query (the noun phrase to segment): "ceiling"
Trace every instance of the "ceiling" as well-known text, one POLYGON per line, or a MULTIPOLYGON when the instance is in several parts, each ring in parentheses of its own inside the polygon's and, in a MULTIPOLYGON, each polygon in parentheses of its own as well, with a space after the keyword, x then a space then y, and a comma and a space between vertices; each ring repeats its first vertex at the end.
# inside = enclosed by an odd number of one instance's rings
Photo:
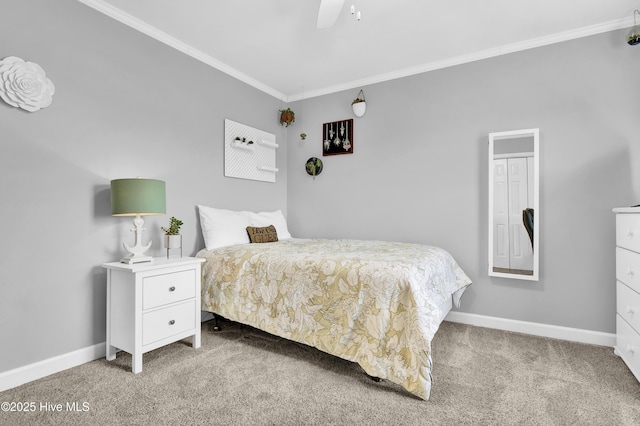
POLYGON ((315 25, 321 0, 78 0, 112 17, 284 101, 291 101, 343 90, 516 51, 626 27, 633 25, 634 9, 640 8, 639 0, 436 0, 346 0, 338 19, 331 28, 318 30, 315 25), (349 11, 353 3, 363 18, 359 21, 349 11))

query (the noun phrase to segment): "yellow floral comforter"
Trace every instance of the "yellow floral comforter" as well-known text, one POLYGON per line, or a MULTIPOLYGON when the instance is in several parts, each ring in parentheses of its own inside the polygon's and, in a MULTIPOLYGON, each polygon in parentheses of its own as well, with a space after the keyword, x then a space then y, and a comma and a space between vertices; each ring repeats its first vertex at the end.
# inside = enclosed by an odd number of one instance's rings
POLYGON ((250 325, 275 335, 312 346, 339 357, 359 363, 367 374, 394 382, 423 399, 429 399, 431 384, 431 341, 439 326, 442 313, 439 307, 455 293, 457 305, 462 290, 472 283, 449 253, 440 248, 417 244, 352 240, 316 240, 292 239, 272 243, 244 244, 197 252, 197 257, 208 259, 203 266, 202 308, 231 320, 250 325))

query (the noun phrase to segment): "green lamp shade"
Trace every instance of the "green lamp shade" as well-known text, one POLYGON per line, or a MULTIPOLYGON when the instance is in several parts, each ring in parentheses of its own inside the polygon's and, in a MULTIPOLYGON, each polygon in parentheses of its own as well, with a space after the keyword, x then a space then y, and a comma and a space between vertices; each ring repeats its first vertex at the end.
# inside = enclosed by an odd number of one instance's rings
POLYGON ((165 187, 165 182, 160 180, 134 178, 136 179, 119 179, 111 181, 111 201, 112 215, 117 216, 157 215, 166 213, 165 187))

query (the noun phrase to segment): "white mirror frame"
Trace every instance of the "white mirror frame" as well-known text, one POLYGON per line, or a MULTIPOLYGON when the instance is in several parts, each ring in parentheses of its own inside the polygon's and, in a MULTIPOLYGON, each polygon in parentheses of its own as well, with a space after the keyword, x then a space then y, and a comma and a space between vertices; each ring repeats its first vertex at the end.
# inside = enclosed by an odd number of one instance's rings
POLYGON ((489 148, 488 153, 489 163, 489 185, 488 248, 488 276, 535 281, 539 280, 540 225, 539 186, 539 129, 528 129, 512 131, 489 133, 489 148), (515 273, 501 272, 494 271, 494 162, 494 149, 495 141, 523 138, 530 138, 533 137, 534 149, 533 154, 533 203, 534 215, 533 238, 533 272, 529 275, 515 273))

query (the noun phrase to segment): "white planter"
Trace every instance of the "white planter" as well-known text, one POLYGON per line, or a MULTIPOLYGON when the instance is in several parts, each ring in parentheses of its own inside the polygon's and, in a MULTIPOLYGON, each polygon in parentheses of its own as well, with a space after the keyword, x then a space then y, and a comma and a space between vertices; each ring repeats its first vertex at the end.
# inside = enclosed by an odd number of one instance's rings
POLYGON ((366 109, 366 102, 360 102, 352 104, 353 111, 355 116, 359 118, 363 116, 364 116, 366 109))
POLYGON ((170 249, 181 248, 182 246, 182 237, 180 234, 176 235, 166 235, 165 233, 164 240, 164 246, 166 249, 170 249))

